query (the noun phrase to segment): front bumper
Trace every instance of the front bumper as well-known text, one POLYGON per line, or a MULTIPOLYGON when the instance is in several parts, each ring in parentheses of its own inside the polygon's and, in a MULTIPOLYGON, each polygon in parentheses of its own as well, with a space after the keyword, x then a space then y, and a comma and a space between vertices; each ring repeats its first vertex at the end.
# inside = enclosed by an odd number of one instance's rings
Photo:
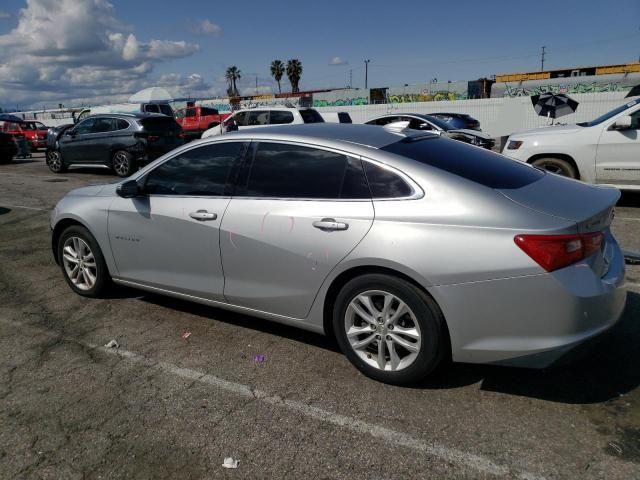
POLYGON ((626 302, 626 290, 624 286, 624 257, 616 244, 608 272, 599 279, 585 261, 551 273, 445 286, 433 287, 433 293, 443 310, 450 331, 453 359, 460 362, 485 363, 534 368, 548 367, 577 347, 612 327, 621 318, 626 302))

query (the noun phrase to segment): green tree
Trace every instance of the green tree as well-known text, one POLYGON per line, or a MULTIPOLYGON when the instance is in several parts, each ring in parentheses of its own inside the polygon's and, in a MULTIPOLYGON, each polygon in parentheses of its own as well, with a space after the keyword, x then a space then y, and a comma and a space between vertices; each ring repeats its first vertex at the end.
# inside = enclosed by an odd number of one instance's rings
POLYGON ((228 67, 225 74, 225 77, 229 83, 229 87, 227 93, 231 96, 238 96, 239 94, 237 88, 236 81, 241 78, 241 71, 235 66, 228 67))
POLYGON ((292 87, 292 92, 299 92, 299 83, 303 70, 301 62, 297 59, 291 59, 287 62, 286 69, 286 74, 292 87))
POLYGON ((273 60, 270 67, 271 74, 276 81, 278 85, 279 94, 281 92, 281 80, 285 72, 285 66, 281 60, 273 60))

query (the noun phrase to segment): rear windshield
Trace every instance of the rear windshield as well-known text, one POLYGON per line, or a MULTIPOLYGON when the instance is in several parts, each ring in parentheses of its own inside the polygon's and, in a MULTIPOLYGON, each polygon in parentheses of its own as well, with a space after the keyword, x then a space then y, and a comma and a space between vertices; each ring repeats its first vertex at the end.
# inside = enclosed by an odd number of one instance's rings
POLYGON ((471 146, 460 141, 441 138, 413 139, 405 139, 382 148, 381 150, 400 155, 494 189, 515 189, 523 187, 536 181, 545 176, 542 171, 527 165, 482 148, 471 146))
POLYGON ((173 118, 169 117, 154 117, 152 118, 147 118, 140 120, 141 125, 147 130, 161 131, 168 130, 177 130, 181 128, 173 118))
POLYGON ((316 110, 310 109, 304 109, 299 111, 302 117, 304 123, 324 123, 324 121, 320 114, 316 110))

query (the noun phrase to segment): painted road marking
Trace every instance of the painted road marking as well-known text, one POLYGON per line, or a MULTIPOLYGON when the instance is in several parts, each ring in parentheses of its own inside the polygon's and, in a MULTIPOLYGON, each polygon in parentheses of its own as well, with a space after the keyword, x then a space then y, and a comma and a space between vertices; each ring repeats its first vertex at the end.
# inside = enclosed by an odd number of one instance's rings
POLYGON ((380 439, 392 445, 408 448, 420 453, 439 458, 463 468, 474 470, 483 474, 507 476, 524 480, 543 480, 544 477, 526 472, 517 472, 507 466, 499 464, 486 457, 424 440, 409 434, 359 420, 353 417, 339 414, 301 402, 282 398, 240 383, 229 381, 213 375, 182 367, 166 362, 155 362, 149 358, 121 348, 110 348, 65 336, 60 336, 51 331, 23 323, 0 318, 0 323, 23 329, 27 328, 48 336, 57 338, 108 354, 119 356, 133 362, 185 379, 208 385, 226 392, 248 398, 277 407, 287 409, 321 422, 380 439))
POLYGON ((39 211, 49 211, 52 209, 46 208, 42 208, 25 206, 13 205, 4 204, 0 204, 0 207, 13 208, 23 209, 39 211))

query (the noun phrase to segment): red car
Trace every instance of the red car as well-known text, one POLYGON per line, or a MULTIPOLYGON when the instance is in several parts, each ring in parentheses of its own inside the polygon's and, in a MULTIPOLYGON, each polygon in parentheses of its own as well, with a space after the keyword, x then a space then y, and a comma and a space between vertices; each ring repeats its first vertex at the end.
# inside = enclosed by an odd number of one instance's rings
POLYGON ((218 125, 230 116, 230 112, 220 114, 217 109, 207 107, 195 106, 191 106, 175 111, 176 121, 181 125, 183 132, 183 136, 187 138, 199 138, 203 132, 218 125))
POLYGON ((32 152, 40 148, 46 148, 46 144, 48 127, 37 121, 25 121, 20 123, 16 122, 2 122, 0 125, 0 131, 7 133, 16 138, 24 137, 29 142, 32 152))

